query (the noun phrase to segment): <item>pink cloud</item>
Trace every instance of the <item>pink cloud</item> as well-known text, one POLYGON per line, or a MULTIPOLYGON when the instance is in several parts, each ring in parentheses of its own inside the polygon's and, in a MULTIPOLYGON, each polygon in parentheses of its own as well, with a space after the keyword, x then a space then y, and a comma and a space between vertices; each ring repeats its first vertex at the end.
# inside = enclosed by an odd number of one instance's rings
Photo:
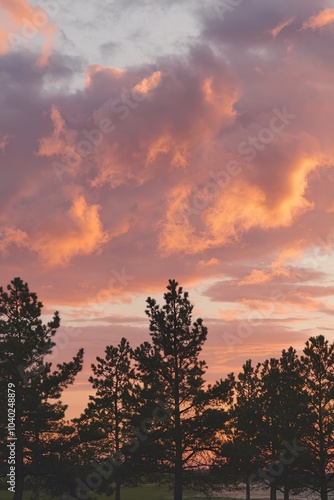
POLYGON ((108 234, 103 229, 99 214, 101 207, 97 205, 93 205, 89 206, 83 196, 80 196, 73 201, 73 205, 68 212, 67 217, 57 228, 57 233, 48 233, 42 234, 38 237, 36 242, 32 243, 32 249, 38 252, 43 262, 49 267, 67 266, 72 258, 79 255, 88 255, 101 252, 102 247, 106 244, 109 239, 108 234))
POLYGON ((27 234, 23 231, 14 228, 6 227, 1 230, 0 235, 0 252, 5 252, 11 245, 15 245, 21 247, 25 247, 29 246, 29 239, 27 234))
POLYGON ((0 138, 0 151, 4 151, 9 142, 10 138, 10 136, 8 135, 4 135, 4 136, 0 138))
POLYGON ((307 21, 303 24, 303 29, 310 29, 314 30, 322 28, 329 25, 333 23, 334 19, 334 9, 332 8, 327 8, 316 14, 318 15, 313 16, 307 21))
POLYGON ((8 0, 0 0, 0 8, 3 12, 2 22, 1 23, 2 31, 0 37, 0 53, 5 54, 9 52, 18 42, 24 46, 28 46, 31 40, 39 35, 46 39, 42 45, 40 58, 37 63, 38 66, 43 66, 47 63, 52 51, 53 40, 57 30, 56 26, 51 22, 49 13, 40 7, 31 5, 28 0, 16 0, 15 2, 8 0))
POLYGON ((292 17, 288 19, 279 23, 276 27, 271 30, 271 35, 275 38, 287 27, 291 25, 294 21, 294 19, 296 18, 292 17))

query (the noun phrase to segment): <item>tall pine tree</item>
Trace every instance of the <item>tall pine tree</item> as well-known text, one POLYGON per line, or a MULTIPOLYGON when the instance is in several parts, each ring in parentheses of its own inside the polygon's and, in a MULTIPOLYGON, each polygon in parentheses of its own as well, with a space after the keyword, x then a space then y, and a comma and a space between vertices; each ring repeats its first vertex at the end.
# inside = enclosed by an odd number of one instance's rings
POLYGON ((247 360, 243 366, 243 370, 238 376, 235 386, 235 399, 230 408, 229 415, 230 419, 227 427, 226 438, 221 450, 221 456, 218 461, 223 462, 222 471, 229 483, 239 486, 240 482, 246 484, 246 500, 250 500, 251 488, 251 481, 254 476, 261 465, 259 461, 260 449, 260 437, 262 426, 262 417, 260 401, 260 390, 259 365, 254 367, 251 360, 247 360))
POLYGON ((304 352, 304 356, 302 356, 303 372, 308 399, 309 411, 309 420, 312 424, 312 429, 306 440, 312 459, 312 466, 308 472, 309 486, 319 492, 321 496, 321 500, 328 500, 328 492, 334 477, 334 361, 334 343, 330 344, 322 335, 308 339, 304 352))
POLYGON ((171 412, 171 419, 165 427, 164 433, 160 435, 160 441, 164 447, 164 460, 174 473, 174 500, 182 500, 184 475, 185 466, 191 467, 196 461, 196 457, 204 451, 205 446, 198 446, 201 441, 201 418, 203 414, 205 394, 203 377, 206 367, 205 361, 198 359, 207 336, 207 329, 203 324, 202 319, 198 319, 192 324, 192 313, 193 307, 188 298, 188 293, 183 291, 175 280, 169 280, 167 291, 164 295, 165 304, 161 307, 157 304, 155 299, 148 298, 146 312, 150 320, 151 343, 146 342, 136 349, 135 356, 140 377, 146 390, 150 389, 152 394, 164 401, 171 412))
MULTIPOLYGON (((1 424, 0 429, 2 442, 6 444, 7 424, 6 404, 7 384, 11 384, 15 391, 15 432, 16 436, 15 465, 16 484, 14 496, 14 500, 22 500, 25 476, 36 473, 39 464, 43 463, 46 468, 46 459, 49 463, 56 458, 57 452, 50 458, 50 450, 59 436, 58 428, 60 420, 63 418, 66 407, 58 401, 64 388, 73 382, 75 376, 82 368, 83 352, 82 348, 70 363, 57 364, 57 369, 52 371, 52 364, 45 361, 45 357, 51 353, 55 343, 52 339, 60 325, 59 313, 55 313, 52 320, 45 324, 40 320, 43 304, 38 299, 36 293, 30 292, 28 284, 16 277, 7 287, 7 292, 0 286, 0 344, 1 424)), ((40 471, 43 475, 52 473, 50 468, 40 471)), ((2 459, 5 463, 7 452, 3 449, 2 459)))
POLYGON ((86 463, 109 461, 113 455, 115 464, 110 480, 115 482, 115 500, 121 500, 121 484, 126 481, 124 446, 129 440, 127 436, 133 428, 131 424, 133 416, 134 395, 136 390, 135 375, 134 370, 131 366, 132 350, 127 340, 123 337, 118 346, 106 346, 104 357, 96 357, 97 363, 91 365, 93 375, 88 379, 97 394, 89 397, 90 401, 87 408, 80 418, 75 420, 83 443, 86 443, 85 447, 86 463))

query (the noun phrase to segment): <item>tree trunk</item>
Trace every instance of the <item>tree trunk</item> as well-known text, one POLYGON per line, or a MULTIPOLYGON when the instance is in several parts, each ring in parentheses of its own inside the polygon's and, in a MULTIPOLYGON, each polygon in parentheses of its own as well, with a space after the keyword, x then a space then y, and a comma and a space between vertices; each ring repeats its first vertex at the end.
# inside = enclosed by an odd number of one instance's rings
POLYGON ((33 485, 33 500, 40 500, 40 478, 35 476, 34 478, 33 485))
POLYGON ((320 440, 319 438, 320 444, 320 486, 321 500, 328 500, 327 482, 326 477, 326 463, 325 459, 326 455, 324 440, 323 433, 323 421, 321 411, 320 413, 319 423, 320 431, 320 440))
POLYGON ((276 487, 275 485, 271 485, 270 490, 270 500, 277 500, 277 492, 276 487))
POLYGON ((250 500, 251 498, 250 496, 251 488, 249 480, 249 477, 246 483, 246 500, 250 500))
POLYGON ((179 363, 177 345, 177 332, 176 307, 174 301, 174 378, 174 391, 175 413, 175 467, 174 490, 174 500, 182 500, 183 494, 183 473, 182 440, 181 417, 180 409, 179 378, 179 363))
MULTIPOLYGON (((319 445, 320 465, 320 469, 321 491, 321 500, 328 500, 327 484, 326 475, 326 451, 324 433, 323 409, 321 402, 320 402, 318 413, 319 411, 319 445)), ((320 386, 320 391, 319 398, 322 402, 322 391, 320 386)))
POLYGON ((181 464, 181 469, 176 463, 175 470, 174 490, 174 500, 182 500, 183 493, 182 476, 182 466, 181 464))
POLYGON ((175 445, 176 449, 175 460, 174 496, 174 500, 182 500, 183 492, 183 472, 182 449, 182 438, 181 423, 179 407, 177 403, 176 407, 175 418, 175 445))
POLYGON ((290 489, 288 485, 286 483, 284 486, 284 500, 289 500, 289 495, 290 489))
MULTIPOLYGON (((118 388, 119 384, 118 371, 116 367, 115 378, 116 378, 115 385, 115 402, 114 400, 115 408, 115 444, 116 452, 117 456, 119 456, 120 448, 120 441, 119 436, 120 430, 119 426, 118 399, 118 388)), ((116 477, 115 500, 120 500, 121 498, 121 481, 120 479, 116 477)))
POLYGON ((321 500, 328 500, 328 496, 327 485, 324 481, 322 481, 321 488, 321 500))
MULTIPOLYGON (((38 418, 36 418, 35 439, 35 448, 34 459, 36 471, 37 474, 41 471, 42 466, 42 462, 40 459, 40 436, 38 428, 38 418)), ((39 500, 40 498, 40 479, 38 475, 37 475, 34 482, 35 483, 34 488, 34 500, 39 500)))
POLYGON ((121 500, 121 481, 118 479, 116 479, 115 497, 115 500, 121 500))
POLYGON ((18 462, 22 460, 19 457, 19 456, 18 452, 16 456, 17 457, 16 468, 16 480, 15 491, 14 495, 13 500, 22 500, 23 498, 24 485, 23 466, 23 460, 22 464, 18 462))
POLYGON ((38 481, 34 488, 34 500, 39 500, 40 498, 40 488, 39 481, 38 481))

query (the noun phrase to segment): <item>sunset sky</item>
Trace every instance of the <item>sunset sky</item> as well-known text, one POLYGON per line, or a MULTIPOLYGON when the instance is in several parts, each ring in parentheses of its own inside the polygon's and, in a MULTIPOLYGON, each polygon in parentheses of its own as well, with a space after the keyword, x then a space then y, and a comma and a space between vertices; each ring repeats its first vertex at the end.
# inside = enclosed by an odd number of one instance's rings
POLYGON ((168 278, 175 278, 187 290, 194 305, 194 319, 201 316, 209 331, 203 355, 208 365, 207 380, 211 382, 235 370, 248 358, 261 361, 292 345, 300 350, 308 337, 322 333, 333 342, 334 296, 334 124, 334 0, 98 0, 66 2, 62 0, 0 0, 0 192, 1 286, 19 275, 43 301, 45 321, 58 309, 62 320, 53 362, 69 360, 81 346, 86 349, 84 369, 62 400, 70 404, 68 416, 78 416, 88 402, 90 363, 103 354, 106 345, 117 344, 124 335, 134 347, 150 337, 144 302, 149 294, 161 302, 168 278))

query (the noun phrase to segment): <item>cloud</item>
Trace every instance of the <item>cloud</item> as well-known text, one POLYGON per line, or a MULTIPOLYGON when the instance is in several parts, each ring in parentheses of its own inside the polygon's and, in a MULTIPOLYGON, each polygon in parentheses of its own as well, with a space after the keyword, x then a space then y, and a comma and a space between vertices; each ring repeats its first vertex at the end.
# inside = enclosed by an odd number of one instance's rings
POLYGON ((124 70, 117 68, 113 67, 109 67, 103 66, 99 64, 91 64, 86 70, 86 75, 85 84, 88 89, 95 81, 99 82, 99 79, 105 79, 106 77, 110 77, 110 80, 120 78, 124 75, 124 70))
POLYGON ((317 15, 313 16, 307 21, 303 24, 303 29, 311 29, 313 30, 320 29, 333 23, 334 21, 334 9, 332 8, 327 8, 317 14, 317 15))
POLYGON ((69 153, 71 154, 75 154, 72 148, 68 150, 68 146, 65 140, 72 136, 72 142, 75 143, 77 133, 69 131, 67 128, 59 110, 54 104, 51 108, 50 115, 54 130, 51 136, 40 139, 39 144, 39 149, 37 154, 41 156, 51 157, 59 155, 64 156, 69 153))
MULTIPOLYGON (((16 245, 12 257, 7 251, 6 264, 12 270, 14 256, 19 269, 25 269, 38 285, 48 283, 47 269, 58 269, 52 276, 52 288, 45 289, 46 300, 85 303, 102 296, 118 300, 161 287, 171 275, 190 285, 205 279, 219 280, 228 275, 237 283, 238 294, 249 285, 268 285, 290 270, 284 260, 275 267, 273 263, 285 249, 298 249, 297 260, 315 246, 318 238, 327 238, 333 223, 332 201, 333 149, 331 126, 333 113, 331 79, 333 71, 330 48, 333 36, 331 30, 300 30, 303 24, 323 8, 324 2, 281 1, 275 8, 262 0, 254 0, 251 6, 246 3, 230 12, 221 21, 210 9, 202 16, 202 35, 192 42, 187 53, 156 58, 155 64, 129 66, 123 69, 97 64, 84 68, 83 61, 59 53, 52 56, 47 66, 38 67, 32 53, 12 53, 2 56, 0 62, 3 79, 3 112, 0 118, 0 128, 12 137, 2 157, 7 166, 2 171, 6 187, 0 185, 3 226, 16 228, 28 235, 30 252, 16 245), (123 287, 113 281, 113 271, 120 273, 124 269, 133 279, 123 287), (86 72, 86 85, 74 90, 70 85, 82 72, 86 72), (88 287, 81 287, 83 270, 88 287), (61 293, 64 285, 72 294, 61 293), (54 162, 61 170, 59 177, 54 162)), ((246 300, 259 299, 249 295, 246 300)))
POLYGON ((214 258, 212 258, 208 260, 202 260, 198 262, 198 265, 203 267, 212 266, 213 266, 219 263, 218 259, 214 258))
POLYGON ((255 284, 264 283, 268 281, 270 281, 271 277, 268 273, 262 270, 258 270, 254 269, 256 270, 252 270, 252 272, 241 281, 240 280, 239 285, 255 284))
POLYGON ((76 319, 72 320, 76 323, 95 322, 113 324, 119 325, 124 324, 135 324, 147 323, 147 318, 138 316, 118 315, 116 314, 108 316, 100 316, 93 318, 82 317, 87 311, 85 310, 80 312, 81 313, 76 312, 76 319))
POLYGON ((134 91, 135 91, 141 94, 147 94, 152 90, 153 90, 158 87, 161 82, 162 76, 161 71, 154 71, 149 77, 145 78, 139 83, 134 87, 134 91))
POLYGON ((82 159, 82 155, 80 155, 80 143, 78 139, 78 131, 68 128, 57 106, 52 105, 50 113, 50 116, 54 129, 51 135, 44 137, 39 140, 39 146, 36 154, 39 156, 49 158, 58 158, 62 163, 53 162, 52 165, 55 173, 61 180, 65 171, 69 175, 74 175, 81 163, 82 159))
POLYGON ((40 58, 37 63, 38 67, 46 65, 51 54, 54 37, 57 31, 56 26, 51 22, 50 17, 53 17, 54 13, 40 7, 31 5, 28 0, 20 0, 13 2, 6 0, 0 0, 0 8, 3 12, 2 22, 1 23, 2 31, 0 37, 0 53, 5 54, 18 44, 24 47, 28 46, 33 39, 41 35, 45 40, 42 45, 40 58))
POLYGON ((28 236, 25 232, 14 228, 8 227, 0 230, 0 252, 5 252, 10 245, 15 245, 21 247, 29 247, 29 240, 28 236))
POLYGON ((10 138, 10 136, 8 135, 4 135, 4 136, 0 138, 0 151, 4 151, 9 142, 10 138))
POLYGON ((120 44, 117 42, 109 41, 100 45, 100 50, 103 57, 106 57, 111 55, 117 51, 120 47, 120 44))
POLYGON ((67 215, 66 219, 60 224, 58 224, 57 233, 46 233, 37 237, 37 241, 32 246, 33 250, 38 252, 47 267, 52 267, 67 266, 72 258, 76 256, 96 254, 100 252, 102 248, 108 241, 109 237, 103 229, 99 216, 100 206, 96 205, 89 206, 83 196, 81 196, 74 200, 73 204, 67 215))
MULTIPOLYGON (((319 315, 320 311, 326 309, 325 302, 318 300, 330 298, 334 295, 334 286, 325 284, 320 285, 314 283, 313 279, 319 279, 320 275, 316 272, 296 267, 291 267, 282 272, 270 272, 262 270, 254 270, 242 280, 224 280, 209 286, 205 293, 211 300, 226 303, 234 303, 238 305, 238 318, 247 318, 250 311, 256 313, 260 321, 267 319, 272 321, 288 314, 299 312, 301 322, 311 317, 311 313, 319 315)), ((233 309, 228 317, 233 316, 233 309)))
POLYGON ((295 19, 296 18, 292 17, 288 19, 279 23, 276 27, 271 30, 271 35, 275 38, 287 27, 291 25, 294 21, 295 19))
POLYGON ((182 189, 178 188, 175 192, 170 194, 169 206, 160 239, 160 246, 165 253, 185 252, 189 254, 239 241, 244 232, 257 227, 267 230, 292 225, 295 219, 307 211, 312 209, 312 204, 305 197, 309 173, 319 166, 317 160, 307 159, 296 161, 295 165, 289 164, 290 171, 287 175, 279 197, 276 194, 276 201, 270 195, 270 189, 268 185, 264 186, 253 184, 248 181, 241 175, 231 181, 227 189, 221 189, 218 185, 214 186, 217 194, 211 202, 209 201, 203 210, 197 210, 198 216, 203 223, 200 232, 184 217, 184 213, 196 213, 196 206, 192 206, 193 199, 189 196, 191 192, 189 187, 182 189), (177 237, 174 241, 172 235, 177 232, 182 233, 183 237, 177 237), (188 243, 190 236, 193 243, 190 247, 188 243))

